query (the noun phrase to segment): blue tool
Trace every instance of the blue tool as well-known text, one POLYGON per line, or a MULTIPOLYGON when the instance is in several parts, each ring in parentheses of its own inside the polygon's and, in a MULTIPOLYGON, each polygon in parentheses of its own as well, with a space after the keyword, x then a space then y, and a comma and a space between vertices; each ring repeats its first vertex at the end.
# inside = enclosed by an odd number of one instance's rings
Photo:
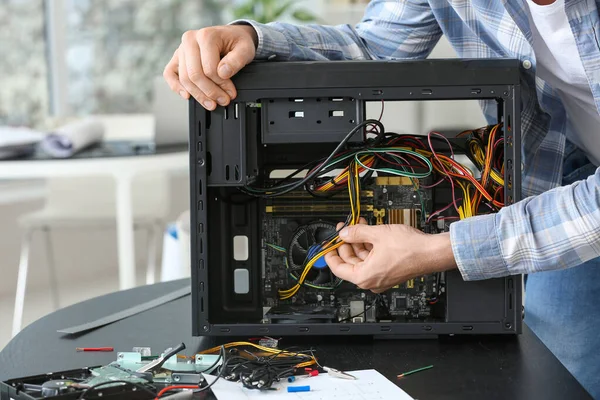
POLYGON ((297 392, 306 392, 310 391, 310 386, 306 385, 308 386, 289 386, 287 387, 287 391, 288 393, 297 392))

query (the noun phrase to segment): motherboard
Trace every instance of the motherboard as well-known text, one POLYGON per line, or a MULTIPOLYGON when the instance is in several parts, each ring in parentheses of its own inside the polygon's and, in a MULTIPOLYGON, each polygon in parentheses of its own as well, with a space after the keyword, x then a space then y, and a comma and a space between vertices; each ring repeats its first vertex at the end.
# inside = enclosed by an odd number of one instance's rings
MULTIPOLYGON (((294 191, 265 201, 262 223, 262 268, 264 323, 325 323, 329 322, 358 323, 424 320, 443 316, 443 274, 429 275, 410 280, 381 294, 361 289, 352 283, 343 281, 334 275, 328 267, 324 258, 319 259, 310 270, 300 290, 291 298, 282 301, 278 292, 294 285, 303 269, 303 265, 313 248, 335 232, 338 223, 345 220, 350 210, 348 195, 343 192, 324 201, 304 191, 294 191)), ((432 228, 425 223, 424 216, 431 208, 431 190, 416 187, 412 179, 401 177, 378 177, 370 179, 368 184, 361 186, 361 215, 370 225, 389 224, 405 224, 428 232, 432 228)))

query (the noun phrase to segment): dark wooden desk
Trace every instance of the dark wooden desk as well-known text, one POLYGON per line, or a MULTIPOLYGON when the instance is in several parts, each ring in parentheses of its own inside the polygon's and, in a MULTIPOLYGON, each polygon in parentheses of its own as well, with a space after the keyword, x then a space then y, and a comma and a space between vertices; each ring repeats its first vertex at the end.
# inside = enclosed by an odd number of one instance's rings
MULTIPOLYGON (((317 349, 317 355, 324 364, 344 370, 375 368, 416 399, 527 399, 591 399, 588 394, 528 328, 524 326, 524 333, 518 337, 475 337, 420 340, 375 340, 368 338, 345 339, 316 337, 286 338, 282 345, 310 344, 317 349), (398 380, 394 377, 399 373, 434 363, 435 368, 398 380)), ((218 343, 213 338, 191 338, 191 305, 189 296, 77 337, 67 337, 57 333, 58 329, 80 324, 163 295, 186 285, 187 281, 176 281, 114 293, 74 305, 50 314, 27 327, 0 352, 0 380, 108 363, 116 359, 116 353, 76 353, 75 347, 114 346, 116 351, 130 351, 133 346, 150 346, 157 352, 184 341, 190 354, 218 343)))

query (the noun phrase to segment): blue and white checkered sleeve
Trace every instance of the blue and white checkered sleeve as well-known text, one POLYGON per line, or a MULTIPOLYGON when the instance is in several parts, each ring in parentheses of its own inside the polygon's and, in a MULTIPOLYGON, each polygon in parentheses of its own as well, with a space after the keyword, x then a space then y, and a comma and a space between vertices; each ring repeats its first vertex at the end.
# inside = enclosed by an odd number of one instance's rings
POLYGON ((600 256, 600 167, 594 174, 585 180, 551 190, 504 208, 497 214, 473 217, 452 224, 450 232, 453 252, 460 271, 465 280, 478 280, 516 274, 524 274, 573 267, 600 256))
POLYGON ((370 59, 393 59, 426 58, 440 38, 442 33, 427 0, 372 0, 368 5, 362 21, 355 27, 348 25, 332 26, 312 25, 297 25, 278 22, 263 24, 248 20, 236 20, 231 24, 248 24, 254 27, 258 36, 256 59, 267 59, 275 56, 276 60, 284 61, 370 59))

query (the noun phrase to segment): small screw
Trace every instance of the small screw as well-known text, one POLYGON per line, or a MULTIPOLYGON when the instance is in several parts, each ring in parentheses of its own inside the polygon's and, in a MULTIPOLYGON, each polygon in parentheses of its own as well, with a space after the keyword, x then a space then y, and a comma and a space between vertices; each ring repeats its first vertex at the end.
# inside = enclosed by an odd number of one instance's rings
POLYGON ((509 323, 506 323, 505 326, 506 329, 511 329, 512 327, 513 326, 509 323))
POLYGON ((509 94, 509 92, 508 91, 504 91, 503 94, 504 96, 508 96, 509 94))
POLYGON ((175 382, 179 382, 181 378, 179 377, 181 376, 175 375, 173 379, 174 379, 175 382))
POLYGON ((210 330, 209 329, 208 326, 203 326, 203 330, 206 331, 210 330))
POLYGON ((384 194, 388 192, 387 188, 383 188, 382 191, 384 194))
POLYGON ((205 161, 204 159, 200 159, 199 158, 198 163, 200 166, 204 166, 205 162, 205 161))
POLYGON ((393 201, 391 199, 389 202, 388 200, 388 205, 391 206, 393 205, 393 201))

